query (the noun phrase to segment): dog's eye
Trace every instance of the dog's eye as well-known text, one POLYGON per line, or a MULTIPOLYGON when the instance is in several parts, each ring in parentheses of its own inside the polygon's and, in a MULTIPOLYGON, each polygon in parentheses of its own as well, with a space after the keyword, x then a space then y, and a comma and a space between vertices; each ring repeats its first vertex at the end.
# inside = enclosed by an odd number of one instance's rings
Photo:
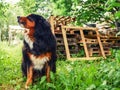
POLYGON ((27 23, 25 22, 21 22, 21 24, 25 25, 27 23))

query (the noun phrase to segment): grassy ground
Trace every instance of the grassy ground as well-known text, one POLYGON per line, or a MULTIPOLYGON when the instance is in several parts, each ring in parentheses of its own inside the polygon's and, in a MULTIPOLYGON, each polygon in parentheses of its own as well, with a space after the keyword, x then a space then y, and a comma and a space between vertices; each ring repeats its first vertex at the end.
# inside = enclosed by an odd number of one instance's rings
MULTIPOLYGON (((42 80, 38 80, 36 84, 32 85, 30 88, 30 90, 48 90, 48 88, 51 90, 120 90, 120 51, 119 51, 115 54, 113 54, 110 58, 109 56, 106 60, 88 61, 77 61, 73 62, 60 60, 57 61, 57 70, 56 74, 51 73, 51 83, 47 83, 46 81, 46 77, 45 76, 40 79, 42 80)), ((0 43, 0 90, 24 90, 25 78, 22 78, 21 67, 20 69, 21 61, 21 51, 22 45, 20 44, 21 45, 8 46, 8 43, 4 42, 0 43)))

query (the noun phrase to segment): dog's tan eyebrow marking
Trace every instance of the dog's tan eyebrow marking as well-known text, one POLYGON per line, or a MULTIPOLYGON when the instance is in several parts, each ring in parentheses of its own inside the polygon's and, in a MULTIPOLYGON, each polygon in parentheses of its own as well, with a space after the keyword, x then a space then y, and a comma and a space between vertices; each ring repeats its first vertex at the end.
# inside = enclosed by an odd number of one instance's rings
POLYGON ((26 17, 20 17, 19 21, 20 23, 24 22, 25 23, 24 27, 28 29, 33 28, 35 26, 35 22, 32 20, 30 20, 26 17))

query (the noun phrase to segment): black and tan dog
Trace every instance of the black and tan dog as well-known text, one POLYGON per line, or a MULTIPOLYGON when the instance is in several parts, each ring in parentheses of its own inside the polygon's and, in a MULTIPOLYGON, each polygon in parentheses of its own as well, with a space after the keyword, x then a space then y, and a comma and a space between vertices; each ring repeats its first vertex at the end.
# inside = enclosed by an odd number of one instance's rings
POLYGON ((25 88, 28 88, 31 83, 32 85, 32 81, 33 83, 34 78, 44 76, 42 75, 46 75, 47 81, 50 82, 50 71, 55 72, 56 72, 56 41, 54 36, 51 31, 50 26, 50 25, 42 16, 34 14, 31 14, 25 17, 19 16, 16 18, 18 19, 18 23, 26 29, 24 32, 24 45, 22 51, 23 55, 22 66, 21 64, 23 75, 27 77, 27 82, 26 80, 25 88))

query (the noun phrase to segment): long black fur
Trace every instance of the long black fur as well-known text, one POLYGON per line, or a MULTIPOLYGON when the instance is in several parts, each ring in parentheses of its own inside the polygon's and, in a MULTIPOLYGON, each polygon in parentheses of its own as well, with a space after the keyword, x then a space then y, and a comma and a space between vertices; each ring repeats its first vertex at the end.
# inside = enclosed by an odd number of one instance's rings
MULTIPOLYGON (((35 55, 36 56, 40 55, 47 52, 51 52, 52 54, 51 60, 49 60, 48 64, 50 65, 51 69, 52 72, 56 72, 56 57, 57 59, 56 54, 56 42, 55 37, 52 33, 51 31, 50 24, 41 16, 33 14, 30 15, 26 17, 30 20, 31 20, 35 21, 35 25, 34 30, 35 30, 34 35, 35 40, 33 44, 33 49, 30 49, 29 45, 27 44, 25 40, 24 40, 23 44, 24 42, 24 46, 22 51, 23 55, 22 68, 23 73, 26 77, 27 75, 27 68, 29 68, 32 63, 27 53, 28 52, 29 52, 35 55)), ((41 75, 45 75, 45 67, 40 71, 35 70, 34 72, 40 75, 41 77, 41 75)))

